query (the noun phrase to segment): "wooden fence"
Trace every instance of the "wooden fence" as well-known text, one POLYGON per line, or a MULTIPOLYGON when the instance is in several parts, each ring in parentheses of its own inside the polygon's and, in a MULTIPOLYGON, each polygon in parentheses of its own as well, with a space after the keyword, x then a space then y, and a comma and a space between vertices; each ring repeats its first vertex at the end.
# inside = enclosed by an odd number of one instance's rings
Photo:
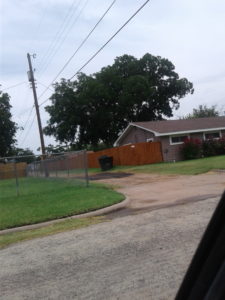
POLYGON ((161 149, 161 142, 148 142, 146 143, 141 143, 131 144, 119 147, 116 147, 92 153, 88 153, 88 164, 89 168, 99 168, 98 158, 103 155, 112 156, 113 158, 113 166, 126 165, 141 165, 155 163, 162 162, 163 160, 161 149))
MULTIPOLYGON (((80 151, 79 152, 72 154, 63 156, 56 156, 55 158, 51 159, 46 159, 45 162, 46 167, 48 170, 49 171, 53 171, 58 170, 56 171, 66 170, 71 169, 69 170, 76 169, 83 169, 85 168, 84 161, 86 158, 86 152, 80 151)), ((36 163, 40 165, 41 165, 41 162, 36 163)))
POLYGON ((15 178, 17 173, 17 177, 25 177, 26 175, 26 170, 27 164, 23 162, 19 163, 16 163, 16 165, 14 163, 0 164, 0 180, 2 179, 6 179, 15 178), (15 169, 16 166, 16 170, 15 169))

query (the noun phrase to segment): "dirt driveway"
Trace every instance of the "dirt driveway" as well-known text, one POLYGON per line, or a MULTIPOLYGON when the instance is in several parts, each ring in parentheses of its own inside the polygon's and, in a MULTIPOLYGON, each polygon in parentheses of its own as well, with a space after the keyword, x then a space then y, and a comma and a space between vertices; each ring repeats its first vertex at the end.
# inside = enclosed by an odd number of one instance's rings
POLYGON ((111 178, 99 180, 97 181, 115 186, 117 190, 129 197, 130 201, 127 208, 134 211, 141 210, 149 210, 181 204, 188 202, 192 202, 199 201, 220 196, 225 188, 225 172, 209 172, 209 173, 198 175, 168 175, 146 174, 135 174, 121 178, 111 178))

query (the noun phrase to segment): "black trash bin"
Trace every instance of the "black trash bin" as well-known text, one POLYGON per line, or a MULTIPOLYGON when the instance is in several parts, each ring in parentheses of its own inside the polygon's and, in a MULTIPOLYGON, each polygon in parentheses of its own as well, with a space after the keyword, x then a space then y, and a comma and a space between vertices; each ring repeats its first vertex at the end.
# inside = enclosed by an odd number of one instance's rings
POLYGON ((113 157, 107 156, 108 155, 105 155, 101 156, 98 158, 100 166, 102 171, 106 171, 113 168, 113 157))

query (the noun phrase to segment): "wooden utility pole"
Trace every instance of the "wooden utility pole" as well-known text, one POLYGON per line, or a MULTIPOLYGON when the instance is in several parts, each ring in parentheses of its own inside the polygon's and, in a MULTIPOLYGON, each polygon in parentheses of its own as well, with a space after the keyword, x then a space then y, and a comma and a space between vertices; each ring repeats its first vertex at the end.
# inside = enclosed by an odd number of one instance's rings
POLYGON ((29 53, 27 54, 28 62, 29 66, 28 77, 29 82, 31 82, 33 92, 35 108, 36 108, 36 112, 38 124, 39 131, 41 144, 42 155, 42 159, 46 158, 45 157, 45 147, 43 133, 41 121, 38 102, 36 91, 35 81, 33 71, 31 60, 31 57, 29 53))

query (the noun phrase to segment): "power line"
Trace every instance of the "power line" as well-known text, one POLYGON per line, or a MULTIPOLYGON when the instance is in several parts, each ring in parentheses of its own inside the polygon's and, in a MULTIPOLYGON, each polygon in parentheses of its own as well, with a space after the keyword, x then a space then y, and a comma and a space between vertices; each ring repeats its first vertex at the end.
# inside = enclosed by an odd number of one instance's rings
MULTIPOLYGON (((116 0, 114 0, 110 5, 91 30, 81 43, 77 48, 75 51, 65 64, 52 81, 46 88, 46 90, 39 96, 39 100, 41 96, 42 97, 47 90, 53 83, 64 70, 68 65, 77 53, 85 43, 97 27, 101 22, 106 15, 112 7, 115 4, 116 0)), ((46 100, 39 105, 41 106, 46 100)))
POLYGON ((41 16, 37 25, 35 29, 34 30, 34 34, 32 34, 33 40, 34 38, 34 42, 31 43, 30 47, 32 50, 32 45, 34 50, 35 48, 35 47, 38 41, 38 37, 40 36, 40 30, 44 20, 47 14, 47 9, 45 8, 41 15, 41 16))
POLYGON ((58 31, 56 33, 43 57, 40 64, 41 64, 42 72, 43 74, 43 69, 42 65, 44 65, 47 63, 48 59, 51 55, 58 43, 58 39, 59 41, 61 37, 64 32, 68 26, 68 23, 69 25, 71 19, 79 6, 81 2, 81 0, 79 0, 79 1, 75 7, 76 1, 77 0, 74 0, 72 4, 67 11, 67 12, 62 22, 59 27, 58 31))
POLYGON ((68 36, 69 33, 76 23, 81 15, 83 11, 87 5, 89 1, 90 0, 86 0, 86 1, 81 9, 73 22, 65 34, 64 38, 63 38, 58 46, 59 47, 56 47, 53 53, 48 61, 47 65, 46 66, 42 72, 42 75, 51 63, 56 54, 57 54, 65 41, 68 36))
MULTIPOLYGON (((123 28, 138 14, 141 9, 143 9, 150 0, 146 0, 148 1, 145 1, 133 15, 120 27, 106 43, 96 52, 91 57, 74 75, 68 80, 70 80, 76 76, 79 72, 93 60, 106 46, 123 28)), ((50 99, 48 98, 40 104, 40 106, 42 105, 50 99)), ((41 95, 42 96, 44 93, 41 95)))
POLYGON ((73 7, 75 4, 76 0, 74 0, 72 4, 69 8, 64 18, 59 27, 59 28, 56 33, 51 42, 44 55, 43 55, 41 60, 39 64, 40 64, 39 69, 41 69, 44 62, 45 62, 46 58, 49 54, 50 51, 51 53, 51 49, 53 46, 55 41, 58 37, 58 35, 63 27, 64 27, 64 22, 65 24, 66 20, 70 14, 73 9, 73 7))
POLYGON ((26 81, 24 81, 16 84, 3 89, 2 88, 2 92, 9 89, 14 88, 21 85, 26 83, 26 81))
MULTIPOLYGON (((48 86, 44 84, 37 80, 38 83, 47 89, 51 90, 53 93, 54 91, 51 87, 50 89, 51 84, 48 85, 48 86)), ((40 97, 39 96, 39 98, 40 98, 40 97)))
POLYGON ((42 102, 39 106, 40 107, 50 99, 50 97, 47 98, 47 99, 42 102))
POLYGON ((21 112, 21 113, 16 116, 17 117, 19 117, 23 115, 29 111, 32 107, 31 106, 29 107, 21 112))
POLYGON ((34 114, 33 118, 31 122, 27 132, 23 140, 20 145, 21 147, 25 141, 26 140, 31 129, 34 123, 36 115, 34 114))
MULTIPOLYGON (((28 98, 30 89, 28 85, 27 88, 26 93, 25 93, 23 102, 26 103, 27 103, 28 98)), ((30 110, 31 107, 28 107, 28 108, 24 110, 24 107, 23 109, 18 115, 14 115, 14 117, 15 117, 18 118, 16 117, 20 118, 20 116, 24 114, 26 111, 30 110)))
POLYGON ((98 22, 97 22, 89 33, 78 47, 66 63, 56 76, 53 80, 52 83, 53 83, 64 70, 76 54, 85 43, 94 31, 96 28, 98 26, 105 16, 109 11, 116 1, 117 0, 114 0, 110 5, 108 8, 101 17, 98 22))
POLYGON ((122 25, 115 33, 98 51, 94 53, 86 63, 73 75, 69 80, 73 79, 77 74, 93 60, 106 46, 124 27, 138 14, 140 10, 144 8, 144 6, 151 0, 146 0, 137 11, 122 25))
MULTIPOLYGON (((18 117, 20 119, 21 114, 22 115, 29 110, 30 110, 27 120, 25 123, 24 127, 23 125, 23 130, 25 129, 30 118, 31 114, 33 110, 33 106, 31 107, 30 107, 24 111, 20 113, 20 114, 15 117, 18 117)), ((29 94, 29 88, 27 88, 26 96, 25 97, 25 101, 23 102, 27 102, 27 101, 29 94)), ((22 129, 18 137, 19 138, 20 138, 23 132, 22 129)))
MULTIPOLYGON (((33 105, 30 111, 27 119, 23 128, 23 130, 25 130, 26 127, 29 121, 33 111, 34 107, 34 105, 33 105)), ((19 136, 18 139, 20 138, 23 132, 25 131, 21 131, 19 136)))

